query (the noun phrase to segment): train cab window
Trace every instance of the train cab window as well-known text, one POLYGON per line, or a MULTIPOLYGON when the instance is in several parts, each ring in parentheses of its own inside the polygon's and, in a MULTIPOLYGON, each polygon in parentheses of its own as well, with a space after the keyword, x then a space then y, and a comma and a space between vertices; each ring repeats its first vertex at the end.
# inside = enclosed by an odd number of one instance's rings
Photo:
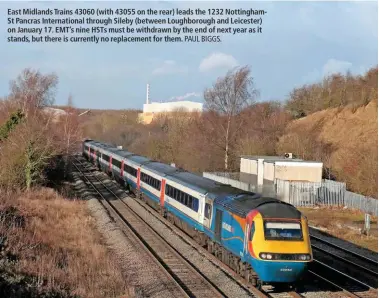
POLYGON ((254 235, 255 229, 255 223, 253 220, 250 230, 249 237, 249 241, 252 241, 254 235))
POLYGON ((292 223, 286 222, 265 222, 264 225, 264 234, 266 239, 269 240, 302 240, 303 237, 301 228, 301 224, 296 222, 292 223))
POLYGON ((212 213, 211 205, 207 203, 205 205, 205 210, 204 214, 207 219, 210 219, 211 217, 211 211, 212 213))

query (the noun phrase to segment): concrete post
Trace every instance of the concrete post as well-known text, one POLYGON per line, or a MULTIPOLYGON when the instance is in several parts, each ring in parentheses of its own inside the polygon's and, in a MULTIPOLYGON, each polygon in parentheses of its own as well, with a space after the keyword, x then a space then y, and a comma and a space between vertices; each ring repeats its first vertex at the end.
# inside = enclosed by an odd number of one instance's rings
POLYGON ((263 187, 264 173, 264 167, 263 163, 264 159, 257 159, 257 185, 260 189, 261 188, 263 187))

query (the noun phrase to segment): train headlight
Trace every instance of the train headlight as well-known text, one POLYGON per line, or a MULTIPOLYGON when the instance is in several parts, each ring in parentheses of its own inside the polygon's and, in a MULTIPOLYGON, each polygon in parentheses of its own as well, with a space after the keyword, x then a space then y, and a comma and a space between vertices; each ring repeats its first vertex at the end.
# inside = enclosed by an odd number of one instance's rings
POLYGON ((270 260, 272 259, 272 255, 271 254, 267 254, 266 257, 269 261, 270 260))
POLYGON ((301 256, 300 254, 299 259, 304 261, 309 260, 310 260, 310 255, 306 254, 302 255, 301 256))
POLYGON ((264 253, 262 253, 261 256, 263 259, 266 259, 267 255, 264 253))

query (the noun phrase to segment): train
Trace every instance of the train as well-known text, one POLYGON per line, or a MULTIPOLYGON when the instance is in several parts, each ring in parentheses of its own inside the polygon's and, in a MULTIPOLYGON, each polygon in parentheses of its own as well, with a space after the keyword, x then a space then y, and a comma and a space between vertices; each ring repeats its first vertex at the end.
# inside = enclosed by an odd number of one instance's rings
POLYGON ((82 155, 100 170, 108 174, 122 186, 159 212, 163 217, 186 233, 202 246, 252 285, 259 288, 263 285, 268 284, 278 288, 298 288, 306 273, 310 263, 313 259, 307 218, 297 209, 292 205, 273 197, 267 197, 260 194, 241 190, 226 184, 220 183, 174 166, 159 162, 102 142, 86 139, 82 145, 82 155))

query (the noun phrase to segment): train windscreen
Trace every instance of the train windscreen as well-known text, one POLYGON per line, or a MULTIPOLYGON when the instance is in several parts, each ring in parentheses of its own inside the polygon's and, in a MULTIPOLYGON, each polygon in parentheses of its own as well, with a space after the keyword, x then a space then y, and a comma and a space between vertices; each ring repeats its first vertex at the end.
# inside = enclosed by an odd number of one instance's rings
POLYGON ((269 240, 301 240, 303 236, 302 233, 301 225, 300 223, 278 222, 265 222, 264 227, 264 234, 266 239, 269 240))

